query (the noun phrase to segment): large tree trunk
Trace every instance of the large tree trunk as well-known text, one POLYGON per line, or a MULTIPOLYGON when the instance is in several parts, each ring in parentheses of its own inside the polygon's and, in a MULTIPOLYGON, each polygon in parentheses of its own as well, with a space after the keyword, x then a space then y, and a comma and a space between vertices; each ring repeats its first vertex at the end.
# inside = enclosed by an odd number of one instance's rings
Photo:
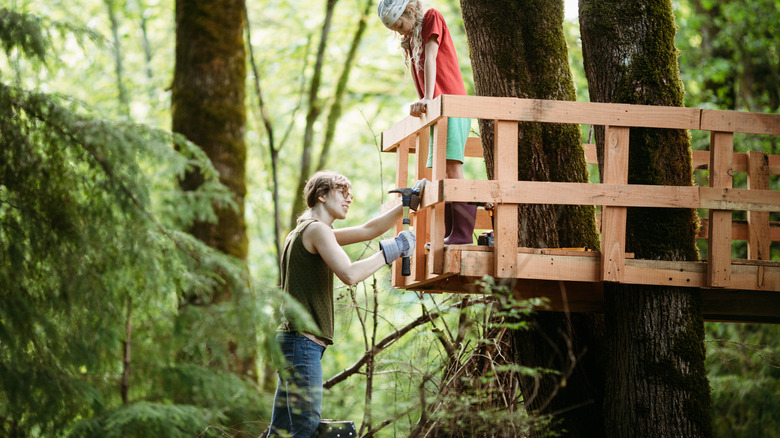
MULTIPOLYGON (((461 0, 465 28, 469 42, 476 91, 477 95, 564 100, 577 100, 568 62, 568 52, 563 30, 563 1, 546 2, 461 0)), ((572 315, 570 319, 563 313, 541 312, 534 317, 535 331, 514 333, 513 359, 524 366, 550 368, 561 372, 563 377, 550 375, 540 378, 523 377, 520 382, 528 411, 556 415, 559 430, 565 429, 568 436, 598 436, 603 434, 601 416, 603 381, 601 370, 601 340, 603 336, 603 319, 596 315, 572 315)), ((587 182, 588 178, 578 125, 520 123, 518 143, 519 180, 587 182)), ((585 247, 598 250, 599 244, 592 207, 535 205, 520 205, 518 227, 519 245, 529 247, 585 247)), ((479 120, 488 177, 493 178, 493 121, 479 120)))
MULTIPOLYGON (((172 129, 200 146, 210 158, 220 175, 220 181, 232 191, 237 208, 223 207, 216 208, 218 220, 215 224, 196 220, 191 230, 192 234, 210 246, 241 259, 246 259, 248 247, 244 210, 246 190, 246 145, 244 140, 246 115, 244 103, 245 91, 246 64, 243 34, 245 22, 243 0, 176 0, 176 60, 172 91, 172 129)), ((185 190, 194 190, 204 182, 198 169, 187 173, 181 184, 185 190)))
MULTIPOLYGON (((195 221, 189 230, 193 235, 210 246, 242 260, 247 259, 248 243, 244 214, 246 189, 246 146, 244 138, 246 121, 245 100, 246 59, 243 35, 245 25, 244 0, 176 0, 176 59, 172 90, 172 129, 201 147, 209 157, 220 176, 220 181, 232 191, 235 206, 214 206, 218 222, 195 221)), ((245 356, 231 358, 231 366, 236 374, 255 375, 254 353, 245 356)), ((203 184, 204 180, 199 168, 188 172, 180 183, 184 190, 195 190, 203 184)), ((215 291, 209 302, 219 302, 230 298, 232 291, 226 286, 215 291)), ((229 350, 236 355, 241 351, 235 341, 229 341, 229 350)), ((204 304, 200 297, 186 297, 191 303, 204 304)))
MULTIPOLYGON (((712 435, 709 389, 704 366, 705 352, 700 289, 605 284, 605 306, 607 329, 607 391, 604 409, 607 436, 699 437, 712 435)), ((671 3, 667 0, 637 2, 580 0, 580 18, 584 63, 592 101, 673 106, 682 106, 683 92, 674 44, 675 26, 671 3)), ((630 208, 627 214, 626 251, 635 253, 635 258, 662 260, 698 260, 698 253, 695 244, 696 210, 630 208)), ((692 177, 689 138, 684 130, 630 129, 629 184, 692 185, 692 177)), ((603 156, 604 127, 595 131, 599 157, 603 156)))

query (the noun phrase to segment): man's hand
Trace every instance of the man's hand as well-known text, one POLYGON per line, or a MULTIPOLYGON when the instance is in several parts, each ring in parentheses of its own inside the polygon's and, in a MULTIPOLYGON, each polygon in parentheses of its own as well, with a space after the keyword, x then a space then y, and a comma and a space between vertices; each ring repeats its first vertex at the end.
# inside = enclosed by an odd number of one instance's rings
POLYGON ((427 106, 431 99, 423 98, 417 102, 413 103, 410 108, 410 115, 416 117, 420 117, 427 112, 427 106))

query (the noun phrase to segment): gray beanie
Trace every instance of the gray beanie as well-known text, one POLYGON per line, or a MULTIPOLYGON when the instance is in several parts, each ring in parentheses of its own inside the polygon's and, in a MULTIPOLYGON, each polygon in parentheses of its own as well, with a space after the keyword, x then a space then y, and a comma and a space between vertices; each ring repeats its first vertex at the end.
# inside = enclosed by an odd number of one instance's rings
POLYGON ((380 0, 377 11, 378 15, 385 26, 389 28, 391 26, 399 19, 405 10, 409 0, 380 0))

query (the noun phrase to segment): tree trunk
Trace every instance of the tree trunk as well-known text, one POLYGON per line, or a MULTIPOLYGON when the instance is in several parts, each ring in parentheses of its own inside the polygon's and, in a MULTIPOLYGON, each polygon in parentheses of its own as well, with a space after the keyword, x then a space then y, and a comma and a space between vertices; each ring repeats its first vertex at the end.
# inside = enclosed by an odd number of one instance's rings
MULTIPOLYGON (((564 100, 577 100, 568 60, 568 53, 563 28, 563 1, 542 2, 461 0, 464 22, 469 43, 477 95, 564 100)), ((514 360, 524 366, 552 368, 561 372, 563 376, 525 377, 520 381, 527 411, 544 414, 557 413, 559 431, 565 429, 568 436, 603 436, 601 417, 603 376, 600 370, 603 329, 602 317, 595 315, 572 315, 570 319, 563 313, 539 312, 534 319, 535 331, 514 333, 514 360)), ((587 182, 588 176, 578 125, 520 123, 518 142, 519 180, 587 182)), ((520 205, 518 231, 520 247, 585 247, 598 250, 599 240, 596 230, 593 207, 534 205, 520 205)), ((488 177, 493 178, 493 122, 486 120, 479 120, 488 177)))
MULTIPOLYGON (((193 235, 213 248, 242 260, 247 258, 248 240, 244 215, 246 188, 246 146, 244 138, 246 121, 245 100, 246 59, 243 35, 245 25, 244 0, 176 0, 176 60, 172 90, 172 128, 202 148, 209 157, 220 176, 220 181, 232 191, 235 207, 215 205, 216 222, 195 221, 190 230, 193 235)), ((231 370, 237 374, 256 378, 254 347, 243 348, 249 352, 239 357, 237 340, 227 340, 229 351, 235 356, 230 359, 231 370)), ((180 184, 184 190, 194 190, 203 184, 204 179, 199 169, 187 172, 180 184)), ((232 292, 227 285, 215 291, 210 303, 220 302, 230 298, 232 292)), ((202 304, 200 297, 187 297, 195 303, 202 304)))
MULTIPOLYGON (((215 210, 219 220, 215 223, 197 221, 191 228, 192 234, 210 246, 241 259, 246 259, 248 247, 244 210, 246 190, 246 146, 244 138, 246 113, 244 104, 246 65, 243 35, 245 22, 243 0, 178 0, 176 4, 177 37, 176 42, 176 62, 172 90, 173 131, 181 133, 204 150, 220 174, 220 181, 232 190, 237 208, 218 206, 215 210)), ((194 190, 204 182, 200 171, 196 170, 187 173, 181 184, 185 190, 194 190)))
MULTIPOLYGON (((607 391, 604 408, 607 436, 712 436, 709 387, 704 366, 704 334, 700 289, 618 285, 606 283, 605 288, 605 303, 607 338, 607 391)), ((683 90, 674 44, 675 26, 671 3, 667 0, 636 2, 580 0, 580 20, 584 64, 589 86, 591 101, 671 106, 682 106, 683 90)), ((698 260, 695 233, 698 223, 695 210, 629 208, 626 232, 626 251, 633 252, 638 259, 671 260, 698 260)), ((630 129, 629 183, 691 186, 692 182, 689 136, 684 130, 630 129)), ((600 127, 595 130, 599 157, 603 157, 604 129, 600 127)))

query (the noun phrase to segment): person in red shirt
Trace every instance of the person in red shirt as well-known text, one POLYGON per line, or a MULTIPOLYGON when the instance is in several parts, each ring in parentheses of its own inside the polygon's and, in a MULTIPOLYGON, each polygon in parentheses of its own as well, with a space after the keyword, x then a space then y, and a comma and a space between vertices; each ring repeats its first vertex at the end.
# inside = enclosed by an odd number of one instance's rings
MULTIPOLYGON (((421 0, 379 0, 378 15, 385 26, 401 35, 401 44, 406 62, 411 68, 412 77, 420 100, 411 105, 410 112, 411 116, 419 117, 426 112, 428 103, 441 94, 466 95, 457 56, 447 24, 440 12, 432 8, 424 10, 421 0)), ((476 206, 465 203, 448 203, 445 207, 445 244, 472 244, 476 210, 476 206)), ((470 130, 470 119, 456 118, 448 118, 446 154, 446 178, 455 179, 463 179, 463 164, 466 140, 470 130)), ((429 148, 427 167, 432 167, 432 148, 429 148)))

